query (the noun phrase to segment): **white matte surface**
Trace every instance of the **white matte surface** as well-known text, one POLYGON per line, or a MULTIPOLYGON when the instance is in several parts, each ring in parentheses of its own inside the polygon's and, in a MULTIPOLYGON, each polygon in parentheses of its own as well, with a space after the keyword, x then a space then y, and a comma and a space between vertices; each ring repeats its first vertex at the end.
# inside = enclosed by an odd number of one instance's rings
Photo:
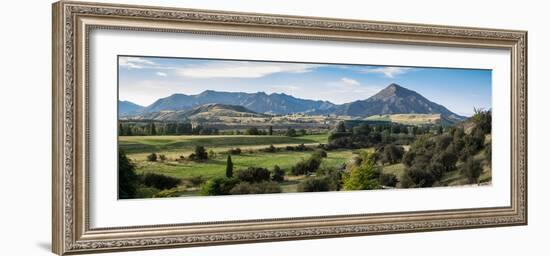
POLYGON ((92 227, 104 227, 146 225, 275 218, 372 213, 505 206, 509 205, 510 164, 509 153, 510 94, 509 79, 510 56, 508 51, 502 50, 456 48, 301 40, 179 34, 166 35, 152 32, 97 30, 91 33, 90 102, 90 143, 91 147, 90 168, 90 223, 92 227), (455 187, 422 189, 280 194, 128 200, 117 200, 116 142, 117 132, 117 55, 169 56, 259 60, 298 61, 321 63, 338 63, 493 69, 494 118, 495 127, 493 137, 494 148, 493 179, 492 186, 474 187, 455 187))

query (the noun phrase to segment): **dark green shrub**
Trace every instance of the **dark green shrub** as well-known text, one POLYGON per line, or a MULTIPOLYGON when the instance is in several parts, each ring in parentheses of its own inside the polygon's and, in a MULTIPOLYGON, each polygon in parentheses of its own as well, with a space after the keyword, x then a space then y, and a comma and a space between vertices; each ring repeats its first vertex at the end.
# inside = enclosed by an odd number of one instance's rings
POLYGON ((280 193, 281 189, 278 183, 274 182, 265 181, 263 182, 257 183, 241 182, 237 184, 231 189, 230 194, 235 194, 233 195, 242 194, 259 194, 276 193, 280 193))
POLYGON ((208 160, 208 154, 206 150, 203 146, 196 146, 195 149, 194 153, 195 155, 195 160, 204 161, 204 160, 208 160))
POLYGON ((124 152, 120 151, 118 153, 118 198, 123 199, 135 198, 139 196, 137 196, 137 187, 139 182, 139 178, 135 171, 135 165, 129 160, 124 152))
POLYGON ((204 195, 229 195, 231 190, 239 183, 239 180, 234 178, 221 177, 218 177, 211 179, 205 183, 201 189, 201 194, 204 195))
POLYGON ((226 165, 226 177, 230 178, 233 177, 233 164, 232 162, 231 155, 228 155, 226 165))
POLYGON ((395 175, 394 174, 386 173, 381 173, 379 176, 379 180, 381 185, 391 187, 395 187, 396 185, 399 181, 395 175))
POLYGON ((191 185, 192 186, 196 187, 201 185, 206 182, 206 180, 203 176, 199 175, 200 176, 193 176, 187 179, 191 185))
POLYGON ((254 167, 249 167, 249 168, 242 170, 238 171, 236 176, 238 180, 246 182, 252 183, 256 182, 269 181, 271 176, 269 170, 268 170, 264 168, 254 167))
POLYGON ((233 148, 229 150, 228 153, 232 155, 240 155, 242 152, 243 151, 239 148, 233 148))
POLYGON ((313 154, 316 156, 320 158, 327 158, 328 155, 326 151, 322 149, 317 149, 313 154))
POLYGON ((169 189, 178 186, 181 182, 181 180, 179 179, 164 175, 160 174, 151 173, 147 173, 143 175, 142 179, 142 183, 147 186, 156 188, 160 190, 169 189))
POLYGON ((152 153, 147 156, 147 160, 153 162, 157 161, 157 155, 156 153, 152 153))
POLYGON ((416 187, 431 187, 436 181, 435 177, 431 173, 430 171, 419 167, 414 165, 405 170, 401 179, 401 186, 405 188, 416 187))
POLYGON ((479 161, 477 161, 471 157, 470 156, 462 166, 461 170, 461 174, 462 174, 467 178, 469 183, 471 184, 478 183, 479 178, 483 170, 479 161))
POLYGON ((260 151, 265 152, 272 153, 277 151, 277 147, 276 149, 272 144, 270 146, 262 149, 260 149, 260 151))
POLYGON ((277 165, 275 165, 273 169, 272 175, 271 179, 276 182, 283 182, 284 180, 285 172, 277 165))
POLYGON ((291 171, 293 175, 303 175, 314 172, 318 169, 323 159, 319 156, 313 155, 309 158, 304 160, 302 160, 292 167, 291 171))
POLYGON ((164 154, 160 154, 159 157, 160 161, 164 162, 166 160, 166 156, 164 154))
POLYGON ((313 192, 330 191, 330 187, 328 179, 325 177, 308 177, 299 183, 297 189, 300 192, 313 192))

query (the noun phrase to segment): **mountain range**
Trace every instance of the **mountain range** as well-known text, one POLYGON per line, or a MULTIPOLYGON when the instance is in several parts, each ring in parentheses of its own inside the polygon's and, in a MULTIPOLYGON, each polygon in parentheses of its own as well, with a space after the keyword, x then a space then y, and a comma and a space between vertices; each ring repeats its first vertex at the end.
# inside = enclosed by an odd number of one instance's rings
POLYGON ((224 92, 208 90, 196 95, 174 94, 168 97, 159 99, 149 106, 143 107, 127 101, 119 101, 119 116, 125 117, 139 116, 139 119, 146 118, 156 119, 161 115, 166 115, 171 112, 169 120, 173 120, 187 116, 193 111, 203 112, 209 108, 223 109, 229 107, 231 111, 261 114, 282 115, 298 113, 322 115, 330 114, 343 115, 355 117, 366 117, 376 115, 399 114, 440 114, 443 119, 454 122, 462 120, 466 118, 456 114, 439 104, 433 102, 416 92, 393 83, 369 98, 339 105, 326 101, 302 99, 282 93, 267 94, 263 92, 252 93, 234 92, 224 92), (243 109, 234 109, 238 105, 243 109))

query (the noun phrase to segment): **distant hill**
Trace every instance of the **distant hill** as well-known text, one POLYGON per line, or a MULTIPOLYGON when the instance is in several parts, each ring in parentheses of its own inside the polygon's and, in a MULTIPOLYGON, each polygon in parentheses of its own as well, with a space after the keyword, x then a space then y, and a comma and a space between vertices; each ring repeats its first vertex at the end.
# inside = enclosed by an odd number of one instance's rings
MULTIPOLYGON (((391 84, 378 93, 366 99, 339 105, 326 101, 301 99, 282 93, 267 94, 263 92, 252 93, 232 92, 223 92, 208 90, 196 95, 174 94, 168 97, 159 99, 152 104, 144 108, 130 102, 120 102, 119 111, 123 117, 131 116, 136 119, 173 120, 185 120, 194 115, 208 117, 207 112, 213 112, 213 115, 231 115, 235 114, 240 116, 244 113, 279 115, 283 115, 300 113, 308 115, 330 115, 349 116, 355 118, 365 118, 373 116, 396 115, 407 115, 412 114, 433 115, 428 121, 449 124, 456 123, 466 118, 452 112, 442 105, 433 102, 416 92, 395 84, 391 84)), ((397 120, 404 117, 392 117, 397 120)))
POLYGON ((118 112, 119 116, 125 116, 134 115, 140 113, 144 108, 144 107, 137 104, 133 103, 129 101, 118 101, 118 112))
POLYGON ((188 110, 170 111, 170 110, 148 113, 143 113, 138 115, 132 116, 132 120, 147 120, 170 121, 195 120, 199 119, 214 120, 226 117, 240 118, 241 117, 265 117, 269 115, 254 112, 242 106, 238 106, 223 104, 205 104, 188 110))
POLYGON ((366 117, 380 115, 405 114, 440 114, 442 118, 451 122, 456 122, 464 119, 465 117, 455 114, 443 106, 433 102, 427 99, 418 93, 395 84, 391 84, 374 95, 365 100, 361 100, 336 106, 328 110, 329 113, 341 115, 357 116, 366 117))
POLYGON ((301 113, 305 113, 329 109, 335 105, 327 101, 318 101, 296 98, 286 94, 267 94, 263 92, 252 93, 232 92, 223 92, 208 90, 196 95, 176 94, 158 100, 143 110, 144 113, 158 112, 168 110, 174 111, 187 110, 207 104, 221 104, 237 106, 242 106, 257 113, 282 114, 301 113))

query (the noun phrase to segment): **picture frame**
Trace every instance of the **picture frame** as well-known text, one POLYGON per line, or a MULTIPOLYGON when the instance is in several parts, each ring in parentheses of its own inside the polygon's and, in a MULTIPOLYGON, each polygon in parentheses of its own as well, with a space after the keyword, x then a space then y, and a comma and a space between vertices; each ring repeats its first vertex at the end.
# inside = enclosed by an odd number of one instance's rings
POLYGON ((98 252, 262 242, 428 231, 527 225, 527 31, 461 27, 308 17, 140 6, 61 1, 53 4, 53 52, 52 71, 53 77, 52 190, 52 250, 59 255, 98 252), (510 156, 503 156, 510 162, 509 205, 477 208, 467 208, 307 216, 281 218, 241 219, 187 223, 183 220, 171 223, 94 228, 90 225, 94 199, 89 190, 93 185, 90 179, 90 151, 91 138, 90 97, 97 96, 90 93, 90 66, 94 59, 90 57, 90 34, 97 30, 153 32, 160 37, 166 33, 185 33, 197 35, 214 35, 269 39, 291 39, 304 41, 371 43, 408 46, 453 47, 480 49, 500 49, 509 51, 510 135, 510 156))

